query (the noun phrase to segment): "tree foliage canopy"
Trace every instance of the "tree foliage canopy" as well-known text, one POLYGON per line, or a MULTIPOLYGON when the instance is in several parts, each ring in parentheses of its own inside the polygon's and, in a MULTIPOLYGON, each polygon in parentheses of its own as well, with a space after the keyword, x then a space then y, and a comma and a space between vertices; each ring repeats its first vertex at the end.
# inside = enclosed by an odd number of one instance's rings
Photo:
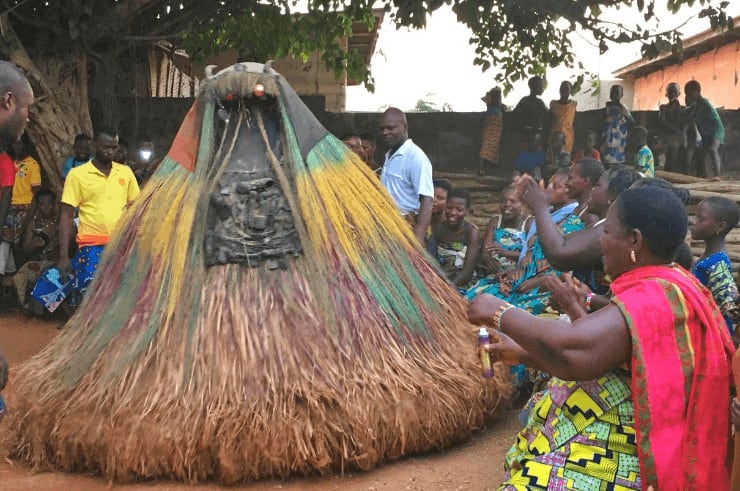
POLYGON ((94 59, 118 54, 135 45, 146 46, 156 41, 167 40, 177 46, 186 48, 195 61, 231 48, 237 50, 243 59, 259 61, 291 55, 305 60, 316 51, 320 51, 326 66, 338 75, 346 71, 351 78, 372 82, 364 58, 358 52, 344 50, 339 40, 351 35, 353 23, 364 23, 370 26, 376 21, 369 3, 355 0, 338 10, 326 8, 318 3, 310 3, 308 12, 293 12, 296 2, 289 0, 275 0, 267 3, 251 0, 0 0, 3 12, 12 22, 24 47, 32 57, 40 55, 67 57, 83 50, 94 59))
MULTIPOLYGON (((429 13, 446 4, 451 6, 459 21, 471 30, 470 44, 475 47, 475 63, 485 71, 492 67, 497 68, 496 80, 509 89, 513 83, 535 75, 545 75, 547 69, 563 65, 584 69, 574 53, 570 35, 577 29, 590 33, 603 53, 609 49, 609 42, 619 43, 640 42, 643 57, 654 58, 670 50, 682 57, 682 33, 676 29, 660 30, 648 26, 656 26, 656 0, 568 0, 564 1, 542 0, 393 0, 393 18, 397 24, 424 27, 429 13), (634 18, 626 18, 621 22, 604 21, 603 12, 608 8, 631 7, 635 13, 634 18)), ((684 6, 693 6, 696 2, 704 7, 698 16, 707 18, 712 29, 734 29, 733 19, 725 14, 728 0, 713 6, 709 0, 665 0, 668 11, 675 15, 684 6)), ((578 90, 583 82, 583 74, 574 85, 574 91, 578 90)))
POLYGON ((165 39, 185 48, 196 60, 227 49, 236 49, 242 57, 258 61, 290 55, 305 59, 314 51, 321 51, 327 67, 338 74, 346 70, 351 78, 365 81, 372 87, 372 79, 361 55, 343 49, 338 40, 351 34, 353 23, 373 24, 373 7, 386 9, 397 26, 424 27, 430 14, 445 4, 451 6, 459 21, 471 30, 470 42, 476 53, 475 64, 485 70, 496 66, 496 79, 506 85, 536 74, 543 75, 548 68, 563 65, 578 67, 579 63, 573 52, 569 34, 578 29, 592 34, 603 53, 610 43, 641 42, 644 57, 653 58, 664 52, 682 53, 681 34, 678 30, 660 31, 654 28, 656 1, 663 1, 670 12, 677 13, 682 6, 698 4, 703 6, 700 16, 708 18, 710 27, 717 29, 734 29, 733 19, 725 14, 726 0, 714 5, 708 0, 388 0, 373 3, 369 0, 272 0, 266 3, 252 0, 0 0, 5 14, 24 27, 19 36, 28 50, 51 51, 65 57, 81 47, 94 57, 112 46, 118 48, 165 39), (633 7, 635 18, 617 22, 604 21, 602 14, 606 9, 621 6, 633 7))

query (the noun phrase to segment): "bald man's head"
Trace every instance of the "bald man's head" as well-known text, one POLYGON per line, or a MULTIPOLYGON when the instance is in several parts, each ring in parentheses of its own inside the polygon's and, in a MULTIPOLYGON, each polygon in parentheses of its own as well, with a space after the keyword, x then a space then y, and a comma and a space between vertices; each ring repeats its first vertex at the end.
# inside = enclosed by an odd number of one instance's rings
POLYGON ((382 139, 389 148, 395 147, 401 145, 404 141, 408 139, 408 127, 405 113, 397 108, 391 107, 382 114, 380 121, 380 134, 382 139))
POLYGON ((6 61, 0 61, 0 145, 5 146, 10 145, 19 139, 23 133, 28 119, 28 110, 34 99, 31 87, 27 79, 15 65, 6 61))

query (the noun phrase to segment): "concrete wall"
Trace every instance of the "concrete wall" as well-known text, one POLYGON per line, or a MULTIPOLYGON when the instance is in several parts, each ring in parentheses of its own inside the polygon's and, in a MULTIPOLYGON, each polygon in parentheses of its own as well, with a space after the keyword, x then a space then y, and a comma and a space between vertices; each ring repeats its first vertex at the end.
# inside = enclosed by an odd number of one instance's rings
MULTIPOLYGON (((410 137, 428 154, 436 170, 454 172, 473 172, 478 170, 478 154, 483 113, 471 113, 442 112, 438 113, 407 113, 410 137)), ((120 134, 133 146, 138 135, 147 134, 154 140, 158 153, 163 154, 167 150, 185 114, 192 103, 191 99, 158 99, 154 98, 120 103, 120 108, 131 111, 120 119, 126 123, 120 126, 120 134)), ((349 131, 377 133, 378 113, 340 113, 323 111, 324 102, 322 97, 304 97, 304 101, 328 130, 339 136, 349 131)), ((740 111, 720 111, 727 134, 725 145, 721 148, 724 164, 724 172, 734 176, 740 176, 740 111)), ((600 133, 603 123, 603 109, 578 112, 575 121, 576 143, 580 142, 585 131, 592 129, 600 133)), ((513 161, 518 151, 516 138, 509 129, 514 124, 512 113, 506 113, 502 149, 502 161, 507 169, 513 168, 513 161)), ((652 128, 658 128, 657 111, 638 111, 633 113, 637 124, 652 128)), ((375 159, 382 162, 382 148, 375 159)))
POLYGON ((690 80, 698 80, 702 87, 702 94, 710 100, 715 107, 722 107, 729 110, 740 109, 740 80, 737 76, 740 72, 740 40, 722 46, 716 50, 707 52, 695 57, 685 59, 682 64, 669 66, 661 70, 634 79, 634 97, 633 106, 635 110, 657 110, 660 104, 666 102, 665 95, 666 85, 671 82, 677 82, 682 86, 690 80))

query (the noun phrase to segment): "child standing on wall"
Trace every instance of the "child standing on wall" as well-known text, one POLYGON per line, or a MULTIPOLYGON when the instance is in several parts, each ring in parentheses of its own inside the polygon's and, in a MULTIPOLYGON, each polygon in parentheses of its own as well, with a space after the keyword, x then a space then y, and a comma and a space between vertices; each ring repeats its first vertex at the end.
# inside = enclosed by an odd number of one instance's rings
POLYGON ((552 174, 559 171, 567 171, 571 163, 570 152, 566 151, 564 147, 565 146, 566 136, 562 131, 556 131, 551 133, 547 153, 545 156, 545 162, 553 168, 552 174))
POLYGON ((483 127, 481 135, 480 158, 480 163, 479 174, 484 176, 486 166, 493 168, 499 164, 500 146, 501 137, 503 130, 503 112, 507 109, 502 103, 501 89, 496 87, 490 90, 482 99, 486 106, 486 113, 483 127))
POLYGON ((537 133, 541 136, 547 123, 548 109, 541 97, 544 90, 544 80, 540 76, 535 76, 529 79, 528 84, 530 90, 530 94, 522 98, 514 109, 513 115, 519 130, 519 137, 520 149, 525 148, 530 140, 533 134, 537 133))
POLYGON ((551 101, 549 110, 550 116, 550 140, 556 132, 562 132, 564 136, 564 142, 562 151, 572 154, 574 143, 574 123, 576 112, 577 102, 569 98, 574 86, 568 81, 563 81, 559 88, 560 99, 551 101))
POLYGON ((668 103, 659 105, 659 119, 662 125, 664 133, 665 153, 665 170, 675 172, 686 172, 687 125, 684 113, 686 108, 680 103, 679 97, 681 94, 680 84, 673 82, 666 85, 666 95, 668 103))
POLYGON ((627 134, 629 129, 634 122, 632 115, 625 105, 621 101, 623 94, 623 87, 620 85, 613 85, 610 90, 610 100, 606 102, 605 113, 605 121, 603 133, 603 142, 601 154, 603 158, 603 162, 607 167, 617 164, 621 164, 625 162, 625 149, 627 134))

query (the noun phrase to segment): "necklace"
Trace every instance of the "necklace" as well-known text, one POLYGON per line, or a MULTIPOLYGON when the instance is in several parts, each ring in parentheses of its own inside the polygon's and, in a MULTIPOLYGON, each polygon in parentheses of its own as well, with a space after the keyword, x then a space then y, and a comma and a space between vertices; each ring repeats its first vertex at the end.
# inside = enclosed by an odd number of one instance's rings
POLYGON ((47 220, 40 216, 36 216, 35 219, 37 227, 35 228, 40 229, 45 229, 48 227, 55 225, 56 221, 56 217, 52 217, 47 220))

